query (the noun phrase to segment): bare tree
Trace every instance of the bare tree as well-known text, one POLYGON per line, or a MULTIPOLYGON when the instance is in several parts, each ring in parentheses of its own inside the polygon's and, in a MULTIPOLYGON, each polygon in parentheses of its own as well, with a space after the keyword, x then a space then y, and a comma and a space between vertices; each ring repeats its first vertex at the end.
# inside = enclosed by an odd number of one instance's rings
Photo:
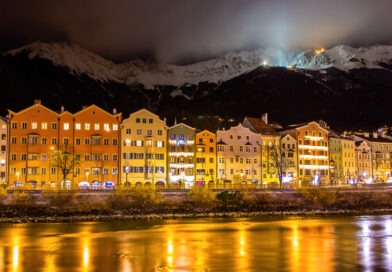
POLYGON ((65 182, 67 178, 70 173, 73 173, 74 169, 80 165, 80 162, 78 156, 76 156, 74 149, 69 147, 68 145, 65 145, 63 149, 60 149, 54 152, 52 159, 51 165, 59 170, 62 176, 62 180, 65 182))
POLYGON ((279 180, 279 185, 281 189, 282 187, 283 177, 287 170, 290 166, 290 160, 285 157, 285 155, 280 146, 275 145, 271 145, 267 147, 269 161, 268 162, 270 165, 270 172, 277 175, 279 180))

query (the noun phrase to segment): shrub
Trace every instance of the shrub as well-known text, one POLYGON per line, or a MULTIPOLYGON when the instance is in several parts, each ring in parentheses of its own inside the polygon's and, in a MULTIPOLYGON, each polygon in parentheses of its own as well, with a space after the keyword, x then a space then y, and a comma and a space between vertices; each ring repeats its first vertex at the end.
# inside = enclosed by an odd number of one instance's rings
POLYGON ((211 190, 205 187, 201 186, 194 186, 188 191, 187 195, 189 200, 196 206, 202 207, 213 206, 216 194, 211 190))
POLYGON ((70 206, 71 203, 73 202, 77 195, 77 191, 73 190, 52 189, 50 189, 42 191, 42 195, 47 204, 50 206, 56 207, 60 209, 63 209, 70 206))

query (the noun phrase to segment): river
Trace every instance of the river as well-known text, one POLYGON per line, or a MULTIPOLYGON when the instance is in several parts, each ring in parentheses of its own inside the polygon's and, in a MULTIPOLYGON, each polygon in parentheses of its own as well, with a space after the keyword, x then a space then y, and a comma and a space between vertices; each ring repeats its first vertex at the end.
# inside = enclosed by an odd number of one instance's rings
POLYGON ((330 271, 392 271, 392 215, 383 216, 299 217, 244 219, 210 219, 150 221, 129 221, 56 223, 0 224, 0 271, 137 271, 315 271, 319 272, 330 271))

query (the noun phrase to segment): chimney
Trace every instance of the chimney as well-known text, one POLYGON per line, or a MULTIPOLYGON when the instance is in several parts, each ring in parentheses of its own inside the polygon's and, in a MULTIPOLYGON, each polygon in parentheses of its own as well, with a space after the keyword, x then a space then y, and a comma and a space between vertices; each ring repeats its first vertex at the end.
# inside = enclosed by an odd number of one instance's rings
POLYGON ((369 138, 369 132, 364 132, 364 137, 369 138))
POLYGON ((116 115, 117 113, 117 109, 115 108, 113 108, 113 115, 116 115))
POLYGON ((373 132, 373 138, 376 138, 374 139, 378 138, 378 133, 377 132, 373 132))
POLYGON ((34 104, 41 104, 41 100, 37 99, 35 99, 34 102, 34 104))
POLYGON ((65 109, 64 106, 61 106, 61 113, 63 113, 65 109))
POLYGON ((266 124, 268 124, 268 113, 266 113, 262 114, 262 118, 261 116, 262 121, 266 124))

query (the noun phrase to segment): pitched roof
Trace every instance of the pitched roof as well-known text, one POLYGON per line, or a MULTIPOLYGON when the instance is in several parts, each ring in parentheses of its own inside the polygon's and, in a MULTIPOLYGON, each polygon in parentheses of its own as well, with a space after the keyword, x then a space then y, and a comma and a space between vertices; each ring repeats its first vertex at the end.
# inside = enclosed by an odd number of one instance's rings
POLYGON ((248 121, 255 131, 255 132, 259 133, 263 135, 279 135, 277 131, 269 125, 264 122, 261 118, 249 117, 245 117, 244 121, 248 121))

